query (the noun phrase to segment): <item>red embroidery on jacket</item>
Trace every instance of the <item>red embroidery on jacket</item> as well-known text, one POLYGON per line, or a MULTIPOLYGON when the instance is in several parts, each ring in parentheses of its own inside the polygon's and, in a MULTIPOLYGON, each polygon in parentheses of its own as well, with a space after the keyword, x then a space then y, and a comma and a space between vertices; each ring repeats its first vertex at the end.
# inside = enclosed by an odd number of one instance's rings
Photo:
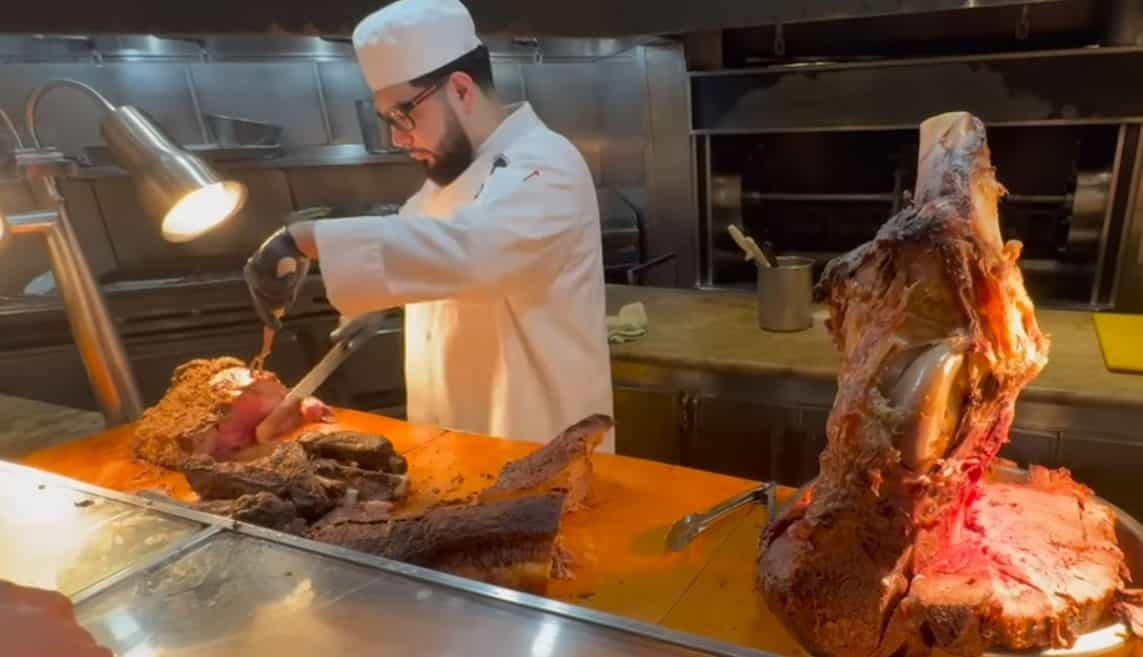
POLYGON ((537 169, 535 169, 524 178, 524 182, 532 178, 540 175, 540 171, 537 169))

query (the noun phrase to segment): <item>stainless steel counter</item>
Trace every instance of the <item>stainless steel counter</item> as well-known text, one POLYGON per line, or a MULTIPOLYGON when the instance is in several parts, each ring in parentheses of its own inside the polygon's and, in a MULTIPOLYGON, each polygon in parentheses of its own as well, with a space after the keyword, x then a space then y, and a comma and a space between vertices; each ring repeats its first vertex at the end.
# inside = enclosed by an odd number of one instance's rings
POLYGON ((178 505, 118 493, 0 461, 0 529, 6 539, 0 547, 0 578, 61 590, 73 597, 80 622, 119 657, 202 656, 245 654, 314 655, 386 654, 444 656, 698 655, 759 656, 764 653, 344 549, 334 547, 200 513, 178 505))

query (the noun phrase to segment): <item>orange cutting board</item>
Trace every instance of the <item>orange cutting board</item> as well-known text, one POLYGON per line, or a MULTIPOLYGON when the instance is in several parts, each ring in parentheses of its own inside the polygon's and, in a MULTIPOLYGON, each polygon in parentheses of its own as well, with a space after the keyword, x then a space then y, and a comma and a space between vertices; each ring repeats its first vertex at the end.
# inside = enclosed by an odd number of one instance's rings
POLYGON ((1143 373, 1143 315, 1111 313, 1097 313, 1092 316, 1106 365, 1109 370, 1121 372, 1143 373))

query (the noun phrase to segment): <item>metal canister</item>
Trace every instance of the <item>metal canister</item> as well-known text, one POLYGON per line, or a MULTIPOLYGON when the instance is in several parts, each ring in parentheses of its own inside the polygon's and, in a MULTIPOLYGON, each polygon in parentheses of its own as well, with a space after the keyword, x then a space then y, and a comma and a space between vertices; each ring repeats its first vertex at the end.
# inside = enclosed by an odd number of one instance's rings
POLYGON ((757 316, 759 327, 765 330, 790 332, 808 329, 812 326, 812 296, 813 290, 812 269, 814 262, 811 258, 792 256, 779 256, 775 267, 758 266, 757 285, 757 316))

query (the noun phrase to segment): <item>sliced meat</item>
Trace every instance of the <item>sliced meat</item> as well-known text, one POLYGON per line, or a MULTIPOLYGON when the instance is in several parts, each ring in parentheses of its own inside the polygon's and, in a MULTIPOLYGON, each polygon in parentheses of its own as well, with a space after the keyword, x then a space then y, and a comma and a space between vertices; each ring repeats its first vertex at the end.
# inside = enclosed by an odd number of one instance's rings
MULTIPOLYGON (((274 375, 265 371, 253 372, 242 362, 230 356, 212 359, 196 359, 179 366, 173 374, 170 387, 157 404, 146 410, 135 429, 133 437, 133 452, 140 459, 165 467, 177 469, 192 456, 205 455, 215 459, 229 459, 258 442, 255 430, 286 396, 287 389, 274 375)), ((278 437, 307 423, 332 420, 332 411, 317 399, 308 399, 280 423, 272 439, 278 437)))
POLYGON ((250 462, 215 462, 204 459, 189 460, 183 467, 183 471, 192 489, 204 500, 230 500, 263 492, 269 493, 290 502, 296 507, 298 515, 308 520, 317 519, 334 507, 337 498, 329 493, 330 485, 318 476, 303 449, 295 443, 287 443, 277 447, 270 456, 250 462))
POLYGON ((382 436, 353 431, 342 431, 324 432, 314 431, 302 435, 298 441, 311 457, 329 459, 366 469, 404 475, 408 469, 406 459, 396 451, 390 441, 382 436))
POLYGON ((591 454, 613 426, 612 418, 603 415, 592 415, 571 426, 558 436, 537 450, 520 459, 507 463, 492 486, 482 492, 482 498, 491 499, 507 493, 537 489, 561 490, 566 492, 565 508, 570 511, 578 510, 589 492, 592 474, 591 454))
POLYGON ((208 513, 229 517, 235 520, 290 533, 300 534, 306 527, 305 521, 298 516, 295 505, 271 493, 264 491, 252 494, 247 494, 232 500, 215 500, 198 503, 195 508, 208 513))
POLYGON ((346 488, 356 490, 358 501, 386 501, 403 499, 408 491, 408 478, 403 475, 364 469, 353 465, 346 465, 331 459, 315 459, 313 463, 314 471, 318 476, 342 483, 346 488))
POLYGON ((494 502, 445 504, 416 514, 395 512, 385 507, 366 505, 338 510, 322 519, 308 533, 308 538, 380 556, 434 568, 514 588, 531 589, 547 581, 555 558, 555 544, 564 504, 564 495, 560 493, 523 494, 494 502))
MULTIPOLYGON (((393 473, 393 469, 405 471, 405 460, 379 459, 373 462, 384 462, 390 471, 373 470, 360 467, 357 462, 315 457, 315 440, 300 440, 278 444, 268 456, 246 462, 216 461, 202 455, 185 462, 182 469, 192 489, 205 501, 235 502, 243 497, 267 493, 293 505, 298 516, 311 522, 322 517, 336 506, 369 501, 399 501, 408 494, 408 475, 393 473)), ((366 434, 356 434, 363 445, 389 444, 383 438, 366 434)), ((225 505, 217 505, 217 513, 234 517, 225 505)), ((362 454, 375 452, 360 450, 362 454)))

